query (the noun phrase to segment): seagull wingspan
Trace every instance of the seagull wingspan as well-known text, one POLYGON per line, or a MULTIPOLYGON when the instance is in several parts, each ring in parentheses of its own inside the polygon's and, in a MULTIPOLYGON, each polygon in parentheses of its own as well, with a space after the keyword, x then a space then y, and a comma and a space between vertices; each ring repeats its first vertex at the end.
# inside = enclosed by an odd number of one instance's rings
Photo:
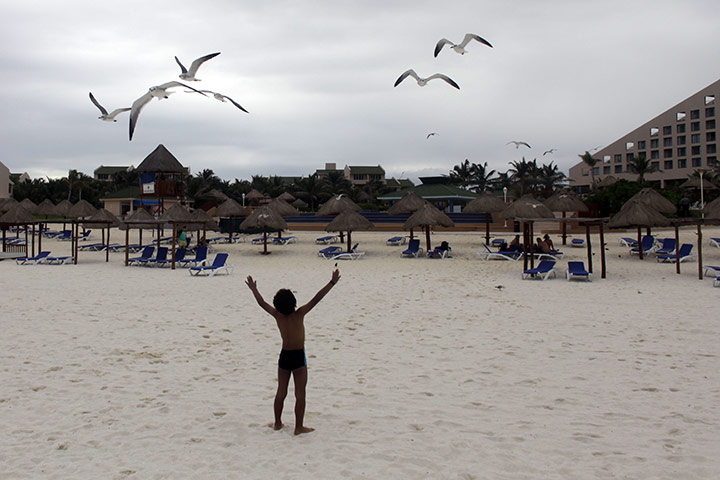
POLYGON ((401 83, 403 80, 409 76, 411 76, 417 80, 419 80, 418 76, 413 69, 409 69, 402 74, 400 76, 396 81, 394 85, 394 87, 398 87, 396 86, 401 83))
POLYGON ((164 90, 166 90, 170 88, 178 87, 182 87, 187 88, 191 90, 204 96, 208 96, 206 94, 201 91, 180 82, 175 81, 171 81, 157 86, 157 88, 164 90))
POLYGON ((187 70, 184 66, 180 61, 176 55, 175 57, 174 57, 177 63, 180 67, 181 68, 181 72, 182 74, 186 74, 187 72, 187 70))
POLYGON ((446 75, 438 73, 437 73, 430 76, 426 79, 428 81, 432 79, 441 79, 445 81, 449 84, 458 89, 460 89, 460 88, 456 82, 446 75))
POLYGON ((246 113, 250 113, 238 103, 231 98, 223 95, 223 99, 224 98, 228 100, 234 105, 238 108, 246 113))
POLYGON ((464 37, 463 41, 461 42, 460 46, 464 48, 471 40, 475 40, 491 48, 493 48, 493 47, 488 41, 481 37, 475 34, 467 33, 464 37))
POLYGON ((434 57, 437 57, 440 52, 445 45, 450 44, 448 45, 453 45, 453 42, 452 42, 445 38, 442 38, 436 45, 434 52, 434 57))
POLYGON ((103 115, 108 115, 108 113, 106 109, 101 105, 99 103, 95 98, 91 92, 89 92, 89 97, 94 105, 100 110, 103 115))
POLYGON ((144 106, 152 100, 153 96, 151 92, 148 92, 134 101, 131 108, 130 118, 129 125, 129 139, 131 142, 133 135, 134 131, 137 121, 139 115, 144 106))
POLYGON ((221 53, 222 52, 218 52, 210 54, 209 54, 199 58, 193 61, 190 68, 188 72, 189 74, 194 76, 201 65, 201 64, 210 59, 213 58, 221 53))

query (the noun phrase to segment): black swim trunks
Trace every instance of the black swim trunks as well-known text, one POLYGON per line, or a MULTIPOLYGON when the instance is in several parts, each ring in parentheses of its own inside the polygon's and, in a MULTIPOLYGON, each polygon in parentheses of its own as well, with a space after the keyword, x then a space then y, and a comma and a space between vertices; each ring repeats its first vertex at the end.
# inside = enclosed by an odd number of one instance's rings
POLYGON ((279 369, 287 370, 291 371, 296 369, 307 365, 306 357, 304 349, 294 350, 287 350, 283 349, 280 353, 278 364, 279 369))

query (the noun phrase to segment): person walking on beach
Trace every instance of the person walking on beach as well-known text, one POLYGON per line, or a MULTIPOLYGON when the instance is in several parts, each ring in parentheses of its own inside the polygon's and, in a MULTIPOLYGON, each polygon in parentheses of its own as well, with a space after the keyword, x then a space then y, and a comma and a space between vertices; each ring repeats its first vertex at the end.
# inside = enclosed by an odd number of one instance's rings
POLYGON ((282 349, 280 353, 278 364, 278 387, 274 402, 274 421, 273 428, 278 431, 284 426, 281 419, 284 401, 287 395, 289 381, 292 374, 294 381, 296 402, 295 407, 296 422, 294 431, 295 435, 311 432, 315 429, 303 425, 306 400, 307 368, 307 362, 304 347, 305 332, 304 327, 304 317, 337 283, 341 277, 338 269, 335 269, 329 282, 317 292, 315 296, 306 304, 296 309, 296 298, 290 290, 286 289, 278 290, 273 300, 273 305, 268 304, 257 289, 257 282, 249 275, 246 282, 260 307, 275 318, 282 340, 282 349))

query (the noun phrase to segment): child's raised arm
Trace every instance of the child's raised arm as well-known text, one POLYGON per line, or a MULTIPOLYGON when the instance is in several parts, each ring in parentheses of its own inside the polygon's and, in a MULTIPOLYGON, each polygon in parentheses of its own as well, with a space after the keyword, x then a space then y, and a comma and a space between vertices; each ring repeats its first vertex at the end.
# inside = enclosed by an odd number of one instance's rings
POLYGON ((253 280, 252 276, 247 276, 246 283, 250 289, 260 307, 270 314, 274 316, 276 311, 271 305, 266 302, 262 296, 257 288, 257 282, 253 280))
POLYGON ((319 302, 332 288, 339 280, 341 277, 338 269, 335 269, 332 274, 331 280, 323 287, 316 294, 309 302, 298 309, 303 315, 307 313, 319 303, 319 302))

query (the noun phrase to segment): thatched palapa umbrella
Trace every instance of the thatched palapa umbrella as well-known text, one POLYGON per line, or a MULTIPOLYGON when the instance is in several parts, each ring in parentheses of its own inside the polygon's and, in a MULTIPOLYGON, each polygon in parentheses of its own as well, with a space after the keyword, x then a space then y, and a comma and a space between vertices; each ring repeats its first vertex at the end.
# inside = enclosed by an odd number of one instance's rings
POLYGON ((700 189, 702 185, 703 190, 715 190, 718 188, 716 185, 704 178, 700 182, 700 177, 691 177, 679 186, 681 188, 696 189, 700 189))
POLYGON ((255 189, 252 189, 249 193, 245 195, 245 198, 249 200, 252 204, 258 204, 261 199, 265 198, 266 197, 262 193, 255 189))
POLYGON ((454 223, 448 216, 433 205, 426 201, 415 213, 413 213, 403 225, 403 229, 407 230, 416 227, 425 227, 427 251, 431 250, 430 231, 430 227, 434 226, 453 227, 454 223))
MULTIPOLYGON (((125 264, 128 264, 130 244, 129 243, 129 233, 130 229, 135 228, 139 229, 139 245, 142 246, 142 230, 145 229, 151 230, 158 229, 159 231, 163 222, 155 218, 143 208, 135 210, 126 220, 122 221, 119 228, 122 230, 126 230, 125 241, 126 245, 125 252, 125 264)), ((158 234, 158 241, 160 237, 158 234)))
POLYGON ((35 214, 37 210, 38 205, 34 203, 31 199, 27 198, 24 198, 20 203, 21 206, 31 214, 35 214))
POLYGON ((232 242, 233 228, 234 224, 232 219, 246 217, 250 214, 250 211, 244 207, 242 207, 239 203, 232 199, 228 199, 217 207, 214 215, 220 218, 226 218, 230 219, 228 231, 229 230, 228 244, 232 242))
POLYGON ((347 232, 347 251, 351 252, 351 231, 366 230, 374 228, 374 224, 358 212, 352 211, 347 211, 339 214, 326 226, 325 231, 330 232, 347 232))
POLYGON ((527 268, 528 260, 528 252, 530 252, 530 265, 534 267, 534 252, 533 231, 535 219, 550 218, 555 218, 554 213, 540 201, 536 199, 530 194, 526 194, 498 214, 499 218, 512 219, 523 219, 523 236, 524 240, 523 257, 524 268, 527 268))
POLYGON ((103 244, 105 244, 106 258, 106 262, 109 262, 110 229, 114 227, 118 227, 120 223, 119 219, 109 211, 103 208, 101 208, 94 214, 83 221, 83 228, 100 228, 103 232, 103 244), (107 237, 105 234, 105 229, 107 229, 107 237))
POLYGON ((47 218, 51 216, 56 216, 58 215, 56 206, 50 199, 46 198, 38 205, 35 214, 46 217, 47 218))
MULTIPOLYGON (((172 224, 172 245, 171 249, 172 259, 171 268, 175 269, 175 254, 177 242, 178 229, 178 225, 184 226, 191 225, 198 226, 203 224, 204 220, 196 220, 190 212, 182 205, 177 202, 161 215, 160 220, 172 224)), ((162 233, 158 230, 158 243, 162 233)))
POLYGON ((643 189, 629 199, 627 203, 633 200, 637 200, 650 207, 657 212, 668 214, 676 213, 677 210, 675 205, 662 195, 655 190, 649 187, 643 189))
MULTIPOLYGON (((552 212, 562 212, 562 218, 566 218, 566 212, 586 212, 588 209, 584 202, 577 197, 577 195, 570 191, 559 191, 554 194, 543 202, 552 212)), ((562 245, 566 245, 567 230, 567 226, 565 222, 562 222, 562 245)))
POLYGON ((286 229, 288 228, 287 224, 280 214, 266 205, 264 205, 255 210, 241 223, 240 228, 243 229, 248 229, 263 228, 263 244, 264 246, 262 254, 267 254, 272 253, 267 250, 267 229, 272 228, 277 230, 286 229))
POLYGON ((277 197, 278 198, 287 202, 290 203, 296 200, 296 199, 293 195, 286 191, 277 197))
POLYGON ((648 228, 656 226, 670 226, 670 220, 659 212, 649 206, 638 198, 628 200, 617 214, 612 217, 608 223, 608 228, 618 228, 637 227, 639 258, 643 260, 642 241, 642 235, 641 228, 644 227, 648 228))
MULTIPOLYGON (((352 211, 359 212, 363 209, 355 203, 345 194, 338 195, 334 195, 324 203, 316 213, 316 216, 320 217, 331 216, 335 216, 346 211, 352 211)), ((340 241, 343 242, 343 232, 340 230, 340 241)))
POLYGON ((489 245, 490 241, 489 218, 488 214, 504 210, 507 206, 503 200, 498 197, 487 192, 482 192, 479 196, 469 202, 463 210, 464 213, 485 214, 486 238, 486 244, 489 245))
MULTIPOLYGON (((299 214, 298 210, 287 202, 287 201, 277 197, 267 204, 271 208, 277 212, 280 215, 284 217, 287 216, 293 216, 299 214)), ((282 238, 282 230, 278 230, 278 238, 282 238)))
POLYGON ((305 209, 309 206, 308 203, 303 200, 299 198, 298 198, 291 203, 291 205, 299 209, 305 209))
MULTIPOLYGON (((412 214, 421 208, 427 201, 413 191, 408 191, 401 199, 394 203, 388 210, 388 215, 412 214)), ((410 229, 410 239, 414 238, 413 229, 410 229)))
POLYGON ((598 188, 604 188, 618 182, 619 179, 611 175, 608 176, 603 178, 597 185, 598 188))
POLYGON ((34 233, 34 225, 36 221, 35 217, 17 202, 11 204, 11 208, 0 217, 0 224, 2 227, 2 247, 4 252, 6 249, 6 233, 7 227, 11 225, 18 226, 23 225, 25 228, 25 252, 26 256, 34 256, 35 252, 34 235, 33 233, 31 254, 33 255, 28 254, 27 246, 28 244, 28 225, 32 224, 34 233))
POLYGON ((705 214, 705 218, 712 219, 720 219, 720 196, 714 200, 710 202, 704 207, 703 212, 705 214))

